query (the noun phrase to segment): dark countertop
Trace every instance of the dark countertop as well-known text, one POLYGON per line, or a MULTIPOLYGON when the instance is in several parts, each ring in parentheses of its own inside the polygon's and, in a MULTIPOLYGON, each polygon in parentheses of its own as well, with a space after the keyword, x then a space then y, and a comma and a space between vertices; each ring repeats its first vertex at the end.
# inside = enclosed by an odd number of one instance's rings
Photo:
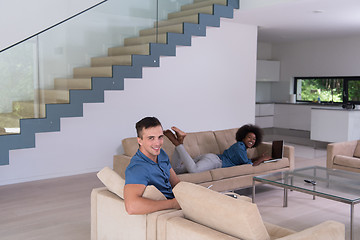
POLYGON ((299 102, 295 103, 285 102, 256 102, 256 104, 279 104, 296 105, 302 105, 317 106, 321 107, 323 106, 336 107, 340 107, 343 105, 341 104, 325 103, 306 102, 299 102))
POLYGON ((351 109, 335 108, 327 108, 323 107, 325 108, 317 107, 313 107, 315 108, 311 108, 311 110, 323 110, 338 111, 342 111, 346 112, 351 111, 360 111, 360 109, 351 109))
MULTIPOLYGON (((342 104, 324 103, 306 102, 299 102, 295 103, 285 102, 256 102, 256 104, 278 104, 293 105, 310 106, 313 108, 311 109, 328 110, 347 111, 360 111, 360 108, 350 109, 344 109, 342 108, 342 104)), ((359 107, 359 105, 356 106, 359 107)))

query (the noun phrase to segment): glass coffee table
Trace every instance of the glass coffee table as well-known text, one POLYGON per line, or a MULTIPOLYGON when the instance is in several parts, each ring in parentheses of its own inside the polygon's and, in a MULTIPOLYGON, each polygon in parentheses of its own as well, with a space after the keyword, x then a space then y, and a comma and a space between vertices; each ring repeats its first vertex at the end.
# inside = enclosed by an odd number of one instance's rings
POLYGON ((350 239, 353 239, 353 235, 354 205, 360 202, 360 174, 352 172, 340 170, 330 169, 318 166, 313 166, 304 168, 296 169, 292 171, 285 171, 272 173, 253 177, 252 201, 255 202, 255 183, 258 182, 264 183, 284 188, 283 206, 287 208, 288 196, 288 189, 313 195, 313 200, 317 196, 345 203, 350 204, 350 239))

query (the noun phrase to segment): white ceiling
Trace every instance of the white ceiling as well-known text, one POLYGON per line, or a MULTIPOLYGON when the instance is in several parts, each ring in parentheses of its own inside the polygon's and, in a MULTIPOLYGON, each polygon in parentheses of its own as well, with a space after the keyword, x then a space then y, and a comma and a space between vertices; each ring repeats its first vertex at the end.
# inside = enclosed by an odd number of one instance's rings
POLYGON ((360 0, 290 0, 287 2, 282 2, 269 6, 253 8, 243 8, 236 12, 234 17, 237 22, 256 25, 259 26, 258 39, 261 42, 276 43, 284 43, 332 37, 360 36, 360 0))

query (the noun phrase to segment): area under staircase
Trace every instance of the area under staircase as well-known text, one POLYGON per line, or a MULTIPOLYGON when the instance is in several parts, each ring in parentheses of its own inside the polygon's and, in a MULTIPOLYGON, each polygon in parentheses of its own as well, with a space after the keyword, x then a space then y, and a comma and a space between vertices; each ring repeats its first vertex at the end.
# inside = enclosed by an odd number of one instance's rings
POLYGON ((0 165, 9 165, 9 150, 35 147, 35 133, 60 131, 60 118, 69 117, 81 117, 83 113, 83 103, 89 103, 104 102, 104 90, 124 90, 124 78, 142 78, 142 67, 159 67, 159 56, 175 56, 177 45, 191 46, 191 36, 206 36, 206 26, 220 27, 220 17, 232 18, 234 8, 239 8, 239 0, 194 0, 194 4, 182 5, 181 11, 168 14, 168 19, 153 23, 155 27, 139 31, 139 36, 125 39, 123 46, 108 48, 108 56, 102 57, 95 57, 91 59, 91 66, 73 69, 73 78, 60 78, 54 80, 54 89, 42 89, 35 91, 37 101, 13 101, 13 112, 0 114, 0 122, 10 128, 20 128, 20 133, 8 134, 0 131, 0 165))

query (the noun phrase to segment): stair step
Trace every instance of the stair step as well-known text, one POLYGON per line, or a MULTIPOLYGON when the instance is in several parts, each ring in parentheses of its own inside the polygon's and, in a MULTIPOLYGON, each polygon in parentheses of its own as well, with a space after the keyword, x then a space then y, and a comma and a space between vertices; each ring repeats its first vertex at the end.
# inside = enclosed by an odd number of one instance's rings
POLYGON ((171 13, 168 14, 168 19, 171 19, 180 17, 187 16, 195 14, 203 13, 204 14, 213 14, 213 5, 208 5, 210 6, 206 6, 198 8, 194 8, 177 12, 171 13))
POLYGON ((183 23, 181 23, 179 24, 172 25, 156 28, 158 29, 154 28, 146 29, 140 31, 140 36, 153 35, 158 33, 159 34, 170 32, 175 33, 183 33, 183 23))
POLYGON ((124 45, 127 46, 143 44, 148 43, 161 43, 166 44, 167 42, 167 35, 165 32, 164 34, 160 34, 156 35, 157 34, 152 35, 136 37, 132 38, 126 38, 124 41, 124 45))
MULTIPOLYGON (((149 55, 150 53, 150 49, 149 44, 140 44, 142 45, 126 46, 122 46, 110 48, 108 50, 108 55, 111 56, 127 55, 132 54, 145 55, 149 55)), ((147 34, 150 35, 152 34, 147 34)))
POLYGON ((69 92, 68 90, 64 90, 46 89, 40 89, 38 90, 37 91, 37 98, 35 99, 39 99, 39 103, 42 104, 65 103, 69 103, 69 92))
POLYGON ((94 67, 110 66, 115 65, 124 65, 131 66, 132 64, 132 56, 130 55, 120 55, 122 56, 117 56, 99 57, 95 57, 91 59, 91 66, 94 67))
POLYGON ((197 0, 199 1, 194 0, 194 3, 192 4, 188 4, 181 6, 181 10, 183 11, 191 9, 198 8, 215 4, 222 5, 227 5, 227 0, 197 0))
POLYGON ((41 118, 45 117, 45 105, 43 104, 35 104, 34 101, 16 101, 12 103, 13 107, 13 112, 17 115, 22 119, 29 118, 41 118))
MULTIPOLYGON (((193 2, 195 3, 204 2, 214 2, 214 0, 194 0, 193 2)), ((228 0, 226 0, 226 1, 227 1, 228 0)))
POLYGON ((70 78, 72 79, 64 78, 58 78, 54 80, 54 88, 60 90, 79 89, 92 89, 91 82, 91 78, 70 78))
POLYGON ((20 123, 19 121, 20 119, 18 115, 14 113, 0 113, 0 135, 5 135, 10 133, 11 135, 12 131, 18 129, 19 132, 20 127, 20 123), (10 131, 7 129, 11 129, 12 130, 11 132, 7 132, 10 131))
POLYGON ((158 27, 169 26, 169 25, 173 25, 185 22, 190 23, 198 24, 199 17, 198 14, 193 14, 195 15, 190 15, 176 18, 165 20, 160 21, 156 23, 155 21, 154 26, 155 28, 157 23, 158 25, 158 27))
POLYGON ((106 67, 90 67, 74 68, 74 74, 73 72, 74 78, 78 78, 105 77, 112 77, 112 66, 108 66, 106 67))

